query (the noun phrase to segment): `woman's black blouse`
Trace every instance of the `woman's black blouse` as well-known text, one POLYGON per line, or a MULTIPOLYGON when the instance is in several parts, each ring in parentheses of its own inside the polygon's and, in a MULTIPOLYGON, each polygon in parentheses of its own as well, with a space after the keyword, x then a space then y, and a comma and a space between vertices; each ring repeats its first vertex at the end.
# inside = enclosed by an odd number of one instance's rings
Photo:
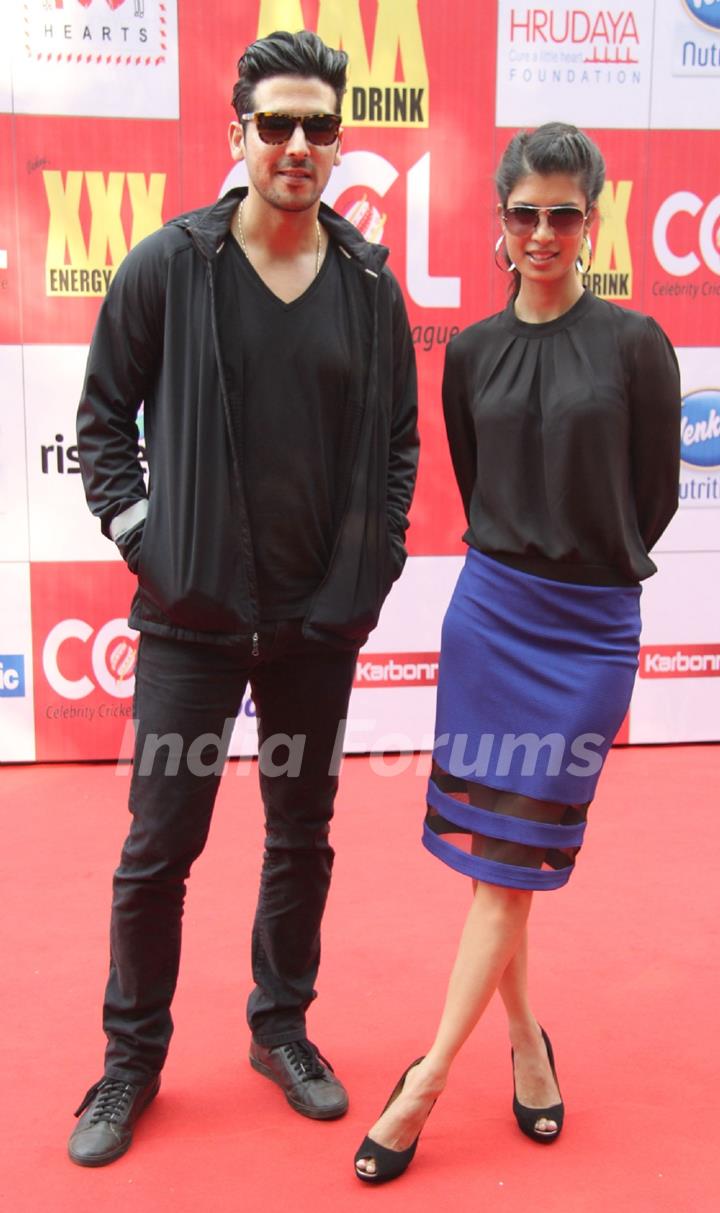
POLYGON ((451 455, 468 522, 465 541, 482 552, 536 575, 583 584, 634 584, 657 571, 648 554, 676 511, 678 500, 681 384, 674 350, 655 320, 585 293, 569 311, 551 322, 533 324, 517 319, 512 303, 503 311, 466 329, 448 345, 443 383, 443 405, 451 455))

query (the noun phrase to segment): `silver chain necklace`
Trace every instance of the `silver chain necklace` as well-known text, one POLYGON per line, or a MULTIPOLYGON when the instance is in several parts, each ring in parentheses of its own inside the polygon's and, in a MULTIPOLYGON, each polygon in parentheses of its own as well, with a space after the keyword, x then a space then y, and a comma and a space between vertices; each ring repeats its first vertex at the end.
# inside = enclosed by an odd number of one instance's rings
MULTIPOLYGON (((245 240, 242 218, 242 212, 246 200, 244 197, 238 207, 236 212, 237 220, 236 225, 239 242, 242 250, 246 258, 250 260, 245 240)), ((315 277, 319 274, 321 262, 321 229, 318 218, 316 218, 316 252, 315 277)))

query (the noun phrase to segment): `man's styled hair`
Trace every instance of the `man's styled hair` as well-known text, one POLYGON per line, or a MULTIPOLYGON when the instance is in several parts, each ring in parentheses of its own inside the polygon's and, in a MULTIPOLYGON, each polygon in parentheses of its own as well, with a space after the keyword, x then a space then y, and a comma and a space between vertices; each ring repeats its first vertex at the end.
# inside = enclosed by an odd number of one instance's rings
POLYGON ((254 110, 254 87, 263 79, 279 75, 295 75, 307 78, 316 77, 333 88, 336 96, 336 111, 340 113, 346 86, 348 57, 346 51, 329 48, 314 32, 303 30, 293 34, 286 31, 276 31, 248 46, 238 62, 238 78, 233 90, 232 103, 239 120, 242 114, 254 110))
POLYGON ((561 173, 578 177, 589 208, 597 201, 605 180, 605 162, 598 148, 587 135, 575 126, 559 122, 549 122, 532 131, 523 130, 512 138, 505 151, 496 172, 495 180, 500 203, 506 206, 509 195, 519 180, 532 173, 543 175, 561 173))

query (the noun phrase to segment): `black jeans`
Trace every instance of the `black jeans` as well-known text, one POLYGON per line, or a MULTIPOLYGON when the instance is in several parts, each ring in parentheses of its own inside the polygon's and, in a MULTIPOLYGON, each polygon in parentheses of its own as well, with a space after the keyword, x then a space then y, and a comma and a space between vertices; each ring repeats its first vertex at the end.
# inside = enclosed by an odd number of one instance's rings
POLYGON ((320 927, 331 877, 333 852, 328 840, 356 653, 334 649, 302 637, 299 622, 277 623, 260 633, 260 656, 252 658, 250 650, 191 643, 141 635, 135 693, 136 744, 130 798, 133 819, 113 885, 110 970, 104 1005, 104 1026, 108 1041, 105 1071, 110 1076, 144 1081, 163 1067, 172 1031, 171 1004, 178 974, 184 897, 191 864, 205 846, 225 753, 236 714, 249 681, 258 713, 260 785, 264 805, 266 835, 260 889, 252 937, 252 968, 255 985, 248 1002, 248 1020, 254 1039, 268 1047, 305 1036, 305 1011, 313 999, 320 954, 320 927))

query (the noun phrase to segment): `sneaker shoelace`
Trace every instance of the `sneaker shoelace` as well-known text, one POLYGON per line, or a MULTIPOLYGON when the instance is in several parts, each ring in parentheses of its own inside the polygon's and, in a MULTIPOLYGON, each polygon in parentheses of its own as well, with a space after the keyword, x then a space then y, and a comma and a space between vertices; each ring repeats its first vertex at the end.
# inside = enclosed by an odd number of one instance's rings
POLYGON ((122 1080, 104 1077, 90 1088, 74 1116, 79 1117, 83 1112, 95 1099, 95 1105, 89 1120, 92 1125, 102 1121, 112 1121, 121 1117, 126 1113, 133 1095, 134 1087, 130 1084, 122 1080))
POLYGON ((301 1081, 326 1078, 326 1070, 333 1072, 333 1068, 330 1064, 319 1052, 316 1046, 307 1041, 300 1040, 287 1043, 281 1047, 289 1063, 301 1081))

